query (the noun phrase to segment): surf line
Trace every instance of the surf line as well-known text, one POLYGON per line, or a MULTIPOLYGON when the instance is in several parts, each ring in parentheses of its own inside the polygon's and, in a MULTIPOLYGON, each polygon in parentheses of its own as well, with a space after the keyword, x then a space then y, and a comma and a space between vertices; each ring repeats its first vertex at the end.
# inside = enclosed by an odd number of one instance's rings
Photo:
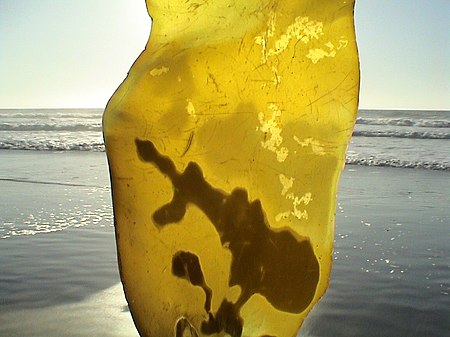
POLYGON ((76 187, 90 187, 104 189, 108 190, 110 188, 107 186, 90 185, 84 184, 78 184, 61 182, 41 181, 23 179, 15 178, 0 178, 0 181, 4 181, 22 183, 38 184, 53 185, 67 186, 76 187))

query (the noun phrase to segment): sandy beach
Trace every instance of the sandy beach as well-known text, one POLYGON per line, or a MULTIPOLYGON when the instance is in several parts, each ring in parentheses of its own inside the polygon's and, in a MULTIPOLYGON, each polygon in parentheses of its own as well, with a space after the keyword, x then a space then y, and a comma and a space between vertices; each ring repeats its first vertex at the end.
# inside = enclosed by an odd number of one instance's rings
MULTIPOLYGON (((17 151, 1 150, 0 155, 0 336, 137 336, 121 287, 117 267, 109 181, 105 154, 97 152, 73 152, 17 151)), ((450 217, 450 181, 448 172, 419 169, 404 169, 347 165, 341 179, 337 214, 333 273, 329 290, 307 319, 299 335, 313 337, 383 336, 440 337, 446 335, 449 324, 449 264, 450 248, 448 244, 450 217)))

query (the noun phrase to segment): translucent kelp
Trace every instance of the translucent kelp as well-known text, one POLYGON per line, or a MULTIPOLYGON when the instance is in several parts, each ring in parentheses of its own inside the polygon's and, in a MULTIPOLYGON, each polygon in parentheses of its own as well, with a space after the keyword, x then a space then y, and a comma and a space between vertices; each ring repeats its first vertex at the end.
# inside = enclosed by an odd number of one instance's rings
POLYGON ((330 274, 337 186, 338 177, 344 165, 345 152, 355 121, 358 100, 359 72, 353 22, 353 1, 198 0, 148 1, 147 7, 153 20, 151 35, 146 48, 131 68, 128 76, 110 100, 104 115, 104 134, 111 175, 116 232, 121 278, 133 318, 141 335, 154 337, 177 336, 267 336, 290 337, 295 335, 307 314, 326 290, 330 274))

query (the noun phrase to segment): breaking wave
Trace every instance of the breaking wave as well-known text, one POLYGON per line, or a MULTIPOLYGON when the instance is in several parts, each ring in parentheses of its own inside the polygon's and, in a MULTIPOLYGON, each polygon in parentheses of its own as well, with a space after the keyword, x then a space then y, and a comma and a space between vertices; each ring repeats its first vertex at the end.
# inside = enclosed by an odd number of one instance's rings
POLYGON ((48 142, 26 140, 18 141, 0 141, 0 150, 23 150, 46 151, 83 151, 104 152, 105 150, 104 144, 101 142, 54 142, 56 141, 48 142))
POLYGON ((407 118, 372 118, 358 117, 356 123, 363 125, 380 125, 403 126, 413 126, 418 127, 439 128, 450 128, 450 121, 446 120, 417 119, 407 118))
POLYGON ((28 124, 24 124, 0 123, 0 131, 71 131, 75 132, 82 131, 101 131, 103 126, 99 123, 94 123, 84 124, 80 123, 74 124, 62 124, 50 123, 28 124))
POLYGON ((362 158, 346 157, 346 164, 354 165, 369 166, 387 167, 402 168, 418 168, 435 170, 446 171, 450 171, 450 162, 426 161, 407 161, 396 159, 380 159, 373 157, 362 158))
POLYGON ((450 133, 448 132, 437 130, 428 130, 424 131, 408 130, 403 130, 356 130, 352 133, 354 137, 382 137, 399 138, 422 139, 450 139, 450 133))

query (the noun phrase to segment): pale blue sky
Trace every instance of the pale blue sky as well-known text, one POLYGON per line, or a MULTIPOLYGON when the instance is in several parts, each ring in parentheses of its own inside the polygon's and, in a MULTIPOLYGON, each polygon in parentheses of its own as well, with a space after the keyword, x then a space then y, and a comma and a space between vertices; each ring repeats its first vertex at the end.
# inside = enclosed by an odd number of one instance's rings
MULTIPOLYGON (((103 108, 111 95, 124 78, 132 63, 145 46, 150 29, 150 20, 146 12, 145 0, 0 0, 0 107, 96 107, 103 108)), ((450 0, 357 0, 356 13, 357 34, 361 61, 361 85, 360 108, 417 109, 450 109, 450 0)))

